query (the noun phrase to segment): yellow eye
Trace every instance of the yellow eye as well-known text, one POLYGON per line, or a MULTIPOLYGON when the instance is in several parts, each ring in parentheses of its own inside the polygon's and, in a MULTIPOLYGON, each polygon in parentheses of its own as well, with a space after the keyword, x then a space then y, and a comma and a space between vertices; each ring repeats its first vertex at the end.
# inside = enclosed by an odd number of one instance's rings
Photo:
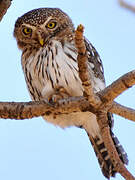
POLYGON ((47 26, 50 30, 51 29, 55 28, 57 23, 55 22, 51 22, 47 24, 47 26))
POLYGON ((32 33, 32 29, 30 28, 23 28, 22 32, 26 35, 28 35, 32 33))

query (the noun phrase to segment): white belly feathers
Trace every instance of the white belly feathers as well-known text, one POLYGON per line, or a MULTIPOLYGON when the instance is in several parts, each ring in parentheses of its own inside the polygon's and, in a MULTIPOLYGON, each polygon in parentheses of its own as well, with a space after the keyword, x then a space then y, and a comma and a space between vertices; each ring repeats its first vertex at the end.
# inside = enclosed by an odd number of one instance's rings
MULTIPOLYGON (((78 71, 77 58, 77 53, 75 48, 73 44, 67 44, 63 47, 61 43, 55 40, 53 40, 49 46, 41 48, 40 49, 35 56, 31 56, 26 60, 22 58, 22 62, 26 80, 31 96, 33 100, 41 100, 47 98, 54 93, 54 88, 61 86, 65 88, 68 93, 72 96, 83 96, 83 89, 81 81, 79 77, 78 71), (31 81, 27 80, 27 76, 30 76, 31 81), (32 95, 32 90, 34 95, 32 95), (29 74, 26 74, 27 71, 29 74), (31 70, 30 73, 29 69, 31 70)), ((100 135, 99 128, 95 115, 89 112, 83 113, 85 112, 79 112, 77 113, 63 114, 55 117, 55 118, 51 115, 43 117, 45 120, 59 126, 63 128, 71 126, 83 126, 93 136, 100 135)), ((105 87, 104 82, 97 78, 93 76, 93 82, 95 90, 98 91, 105 87)), ((90 68, 91 75, 93 70, 90 68)))

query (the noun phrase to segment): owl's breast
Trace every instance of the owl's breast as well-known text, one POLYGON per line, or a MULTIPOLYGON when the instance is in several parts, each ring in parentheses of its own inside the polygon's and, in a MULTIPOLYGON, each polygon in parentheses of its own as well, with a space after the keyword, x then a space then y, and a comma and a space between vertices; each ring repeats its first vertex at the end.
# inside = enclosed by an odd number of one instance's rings
MULTIPOLYGON (((27 83, 28 89, 30 93, 33 100, 42 100, 47 98, 55 93, 55 88, 62 87, 67 91, 70 96, 83 96, 83 89, 81 81, 79 77, 77 59, 77 55, 76 50, 73 44, 67 44, 63 47, 61 43, 57 41, 53 41, 50 45, 43 48, 40 48, 34 56, 30 55, 26 60, 22 55, 22 63, 26 81, 27 83)), ((84 129, 89 129, 93 134, 93 136, 99 132, 99 128, 96 120, 96 116, 89 112, 78 112, 74 113, 64 114, 54 116, 54 115, 45 116, 44 118, 49 122, 50 122, 61 127, 68 127, 74 125, 79 126, 83 125, 84 129)), ((92 83, 96 86, 97 91, 103 88, 104 85, 103 82, 93 77, 92 83)))
POLYGON ((49 51, 48 55, 47 63, 45 69, 46 78, 45 76, 46 82, 46 84, 43 89, 42 93, 45 97, 49 95, 52 90, 54 90, 55 87, 64 87, 65 90, 72 96, 79 96, 83 95, 83 90, 81 81, 79 77, 78 70, 77 59, 77 55, 73 48, 75 47, 72 44, 70 48, 70 49, 67 47, 62 47, 61 43, 57 41, 53 41, 53 45, 50 52, 49 51))
MULTIPOLYGON (((53 40, 46 46, 41 48, 33 55, 31 54, 27 59, 23 53, 22 60, 22 64, 28 89, 33 100, 41 100, 47 98, 51 95, 55 93, 55 89, 61 87, 63 87, 67 92, 70 96, 82 96, 83 94, 83 89, 81 81, 79 77, 77 59, 77 52, 74 43, 65 43, 65 45, 61 45, 63 44, 59 41, 53 40)), ((95 91, 99 91, 105 87, 104 81, 103 83, 99 78, 94 77, 94 72, 93 74, 90 67, 89 70, 93 78, 93 81, 92 81, 95 91)))
POLYGON ((72 44, 67 46, 63 47, 61 43, 55 40, 53 40, 49 45, 43 48, 40 48, 34 56, 31 55, 28 59, 24 61, 24 59, 22 55, 22 60, 23 68, 27 85, 31 95, 34 100, 47 98, 52 94, 54 93, 56 87, 62 87, 67 91, 70 96, 79 96, 83 95, 83 90, 81 81, 79 77, 78 70, 77 59, 77 55, 75 49, 75 48, 72 44))

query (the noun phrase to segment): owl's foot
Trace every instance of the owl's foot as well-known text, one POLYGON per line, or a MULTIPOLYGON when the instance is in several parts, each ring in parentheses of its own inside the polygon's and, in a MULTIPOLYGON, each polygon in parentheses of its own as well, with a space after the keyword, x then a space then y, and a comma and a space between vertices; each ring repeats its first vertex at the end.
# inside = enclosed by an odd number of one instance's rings
POLYGON ((49 103, 56 103, 58 100, 68 98, 70 96, 67 92, 63 87, 59 87, 55 89, 55 93, 50 96, 49 97, 48 99, 49 103))

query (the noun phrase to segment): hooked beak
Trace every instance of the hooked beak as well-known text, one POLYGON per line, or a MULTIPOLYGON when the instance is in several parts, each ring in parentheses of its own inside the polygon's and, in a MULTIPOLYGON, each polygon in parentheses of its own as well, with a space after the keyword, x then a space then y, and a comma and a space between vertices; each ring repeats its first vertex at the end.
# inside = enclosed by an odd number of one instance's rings
POLYGON ((40 38, 42 39, 39 39, 39 42, 42 47, 44 44, 44 39, 40 38))
POLYGON ((43 47, 45 42, 45 40, 43 39, 46 39, 42 37, 44 37, 42 32, 40 31, 38 31, 37 34, 39 44, 43 47))

